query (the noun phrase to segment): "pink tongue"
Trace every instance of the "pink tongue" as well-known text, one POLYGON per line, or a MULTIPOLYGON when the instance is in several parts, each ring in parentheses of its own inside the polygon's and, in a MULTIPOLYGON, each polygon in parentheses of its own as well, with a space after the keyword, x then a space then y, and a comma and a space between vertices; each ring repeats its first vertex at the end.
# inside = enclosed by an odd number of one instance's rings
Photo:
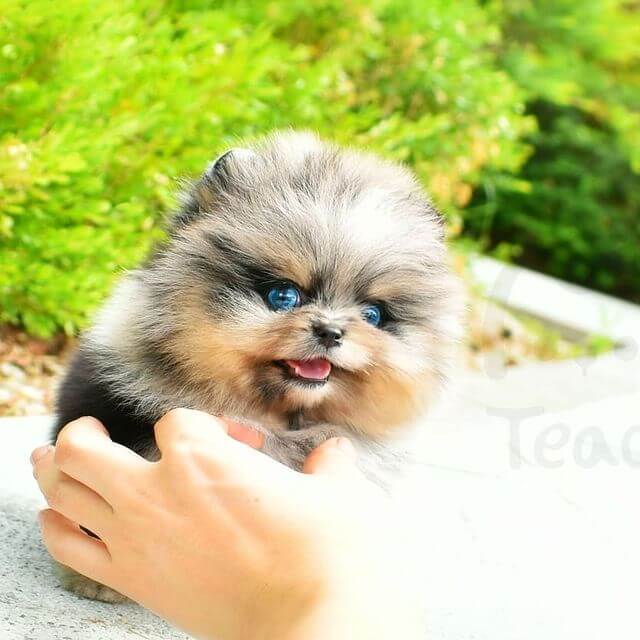
POLYGON ((323 380, 327 378, 331 371, 331 366, 330 362, 324 359, 314 359, 312 360, 285 360, 286 364, 294 371, 297 376, 305 379, 318 380, 323 380))

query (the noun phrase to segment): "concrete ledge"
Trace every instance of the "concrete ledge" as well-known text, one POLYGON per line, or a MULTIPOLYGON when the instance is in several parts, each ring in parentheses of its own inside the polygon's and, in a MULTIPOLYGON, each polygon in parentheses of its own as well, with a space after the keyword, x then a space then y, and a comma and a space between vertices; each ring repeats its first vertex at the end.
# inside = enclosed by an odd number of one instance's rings
POLYGON ((640 308, 630 303, 524 268, 508 264, 486 257, 474 257, 471 261, 471 272, 478 282, 483 286, 488 297, 509 307, 526 313, 564 330, 569 336, 598 334, 608 336, 622 347, 637 349, 640 344, 640 308))

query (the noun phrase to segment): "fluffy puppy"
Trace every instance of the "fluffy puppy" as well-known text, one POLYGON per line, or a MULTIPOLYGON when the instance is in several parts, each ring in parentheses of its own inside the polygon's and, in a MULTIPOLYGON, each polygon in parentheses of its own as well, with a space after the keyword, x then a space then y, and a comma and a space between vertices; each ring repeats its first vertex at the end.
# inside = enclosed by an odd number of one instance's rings
MULTIPOLYGON (((330 146, 309 133, 277 133, 249 149, 234 149, 219 157, 190 188, 169 227, 168 236, 145 265, 125 276, 83 339, 59 392, 56 434, 66 422, 86 414, 103 421, 113 439, 152 459, 158 455, 153 436, 153 423, 171 408, 184 406, 247 421, 266 433, 266 453, 297 469, 310 449, 332 435, 348 435, 359 450, 364 471, 379 480, 399 459, 393 443, 424 412, 446 380, 451 350, 458 336, 458 287, 447 265, 442 219, 408 171, 371 155, 330 146)), ((64 584, 81 595, 106 600, 117 599, 112 591, 67 572, 64 584)))

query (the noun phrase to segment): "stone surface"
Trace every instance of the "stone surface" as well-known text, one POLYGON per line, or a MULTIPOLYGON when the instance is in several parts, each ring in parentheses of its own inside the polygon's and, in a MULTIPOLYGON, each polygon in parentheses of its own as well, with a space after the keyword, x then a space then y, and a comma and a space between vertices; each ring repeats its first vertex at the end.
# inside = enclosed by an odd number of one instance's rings
POLYGON ((399 494, 408 509, 416 510, 415 533, 421 542, 422 590, 430 627, 430 637, 451 640, 549 640, 573 638, 630 640, 638 637, 636 594, 640 585, 640 512, 637 508, 640 473, 640 368, 637 361, 623 362, 612 355, 583 369, 574 363, 551 364, 509 369, 501 380, 481 375, 466 379, 448 405, 424 430, 418 461, 399 494))
MULTIPOLYGON (((411 534, 418 540, 420 552, 414 559, 422 577, 420 585, 429 627, 429 640, 590 640, 638 638, 637 601, 640 571, 640 512, 637 507, 640 469, 640 360, 616 351, 598 360, 545 364, 465 374, 445 404, 425 421, 415 460, 397 491, 397 500, 410 516, 411 534)), ((12 640, 112 640, 182 638, 154 616, 133 605, 108 605, 82 600, 59 589, 34 524, 35 510, 40 503, 27 460, 30 450, 44 439, 46 420, 20 418, 0 421, 0 636, 12 640)))
POLYGON ((28 458, 30 452, 36 445, 46 442, 49 419, 45 418, 11 418, 0 420, 0 639, 5 640, 137 640, 144 638, 151 640, 185 639, 185 635, 173 630, 160 619, 134 604, 111 605, 82 599, 61 589, 54 574, 52 564, 41 542, 36 520, 37 509, 43 504, 32 476, 28 458))

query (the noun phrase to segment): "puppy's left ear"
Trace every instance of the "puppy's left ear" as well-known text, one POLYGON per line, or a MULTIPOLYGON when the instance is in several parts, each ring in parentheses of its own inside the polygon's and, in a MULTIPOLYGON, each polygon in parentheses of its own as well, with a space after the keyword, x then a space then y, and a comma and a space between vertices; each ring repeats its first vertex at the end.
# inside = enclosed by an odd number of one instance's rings
POLYGON ((217 195, 229 189, 234 182, 241 181, 245 182, 258 158, 257 154, 249 149, 241 148, 235 148, 225 152, 209 165, 199 180, 191 184, 187 191, 182 195, 180 211, 172 219, 172 227, 189 224, 202 214, 210 211, 217 195))

